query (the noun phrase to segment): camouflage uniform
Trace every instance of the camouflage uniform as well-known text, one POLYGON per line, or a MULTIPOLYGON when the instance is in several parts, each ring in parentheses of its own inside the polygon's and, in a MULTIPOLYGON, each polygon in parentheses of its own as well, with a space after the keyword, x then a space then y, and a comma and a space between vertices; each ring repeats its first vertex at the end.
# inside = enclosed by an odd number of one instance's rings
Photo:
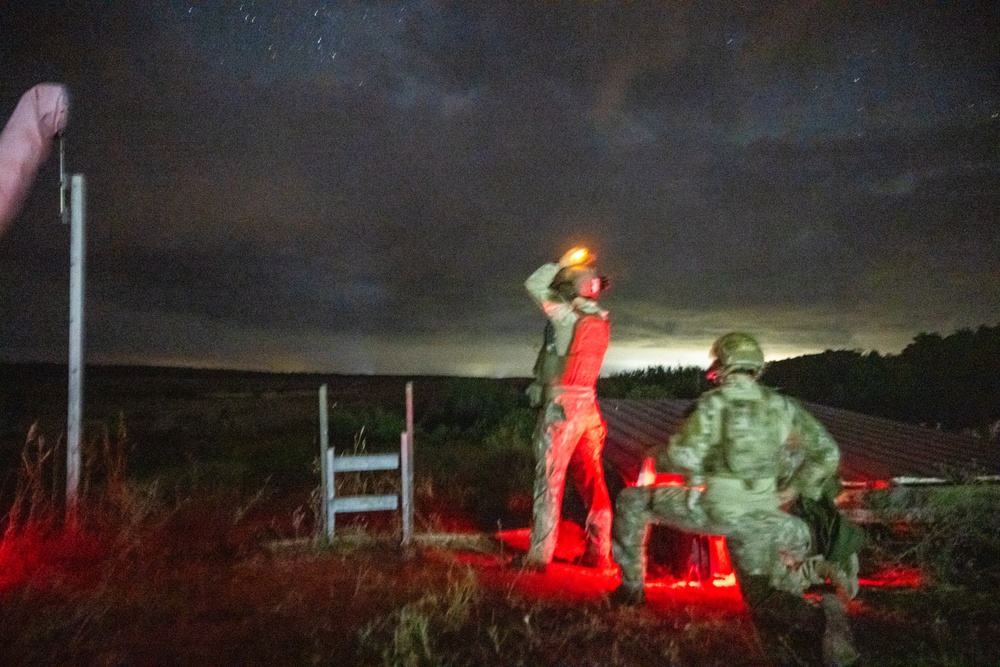
POLYGON ((720 380, 720 386, 703 394, 683 426, 666 447, 653 452, 657 471, 683 472, 686 487, 632 487, 621 490, 616 503, 613 527, 613 554, 621 569, 622 584, 615 592, 615 599, 632 604, 644 600, 645 542, 650 522, 664 523, 685 532, 726 536, 732 564, 742 593, 761 636, 765 650, 780 662, 821 661, 825 664, 849 665, 857 659, 843 602, 831 595, 824 595, 821 606, 810 603, 801 595, 808 586, 831 580, 851 598, 857 591, 857 555, 852 553, 853 574, 814 553, 810 524, 781 508, 782 499, 796 498, 835 512, 829 493, 839 465, 839 448, 820 423, 797 402, 755 382, 765 363, 757 342, 745 334, 735 333, 720 338, 713 347, 714 363, 709 376, 720 380))
POLYGON ((672 437, 669 446, 653 452, 657 470, 685 473, 686 487, 629 487, 620 493, 616 502, 613 533, 615 559, 621 568, 623 585, 641 588, 645 573, 644 542, 649 522, 660 522, 686 532, 726 536, 734 566, 747 575, 766 576, 771 587, 799 595, 815 578, 801 567, 808 557, 812 543, 808 524, 780 509, 776 480, 789 447, 801 452, 801 463, 785 484, 806 496, 817 496, 824 480, 837 471, 839 451, 827 432, 799 403, 759 384, 746 374, 728 376, 721 386, 705 393, 679 433, 672 437))
POLYGON ((565 478, 568 470, 588 510, 585 528, 587 537, 583 564, 602 567, 610 564, 611 505, 603 473, 602 458, 606 427, 597 407, 595 385, 608 344, 609 334, 608 313, 600 308, 594 298, 576 296, 556 288, 557 278, 566 274, 566 266, 553 263, 543 265, 526 280, 525 288, 548 316, 545 341, 535 366, 535 382, 528 391, 540 412, 534 440, 536 463, 532 528, 526 564, 542 568, 552 560, 557 540, 565 478))

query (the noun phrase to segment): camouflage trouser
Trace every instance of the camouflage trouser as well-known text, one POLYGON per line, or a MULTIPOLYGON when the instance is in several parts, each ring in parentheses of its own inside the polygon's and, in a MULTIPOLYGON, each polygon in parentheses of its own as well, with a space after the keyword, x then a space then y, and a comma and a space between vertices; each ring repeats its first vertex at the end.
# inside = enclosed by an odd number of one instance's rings
POLYGON ((565 479, 568 471, 588 510, 585 529, 587 536, 586 554, 592 558, 605 559, 610 556, 611 508, 601 460, 606 430, 592 390, 588 392, 566 392, 557 395, 547 402, 540 416, 535 436, 536 467, 533 514, 528 561, 539 565, 551 562, 557 541, 565 479))
POLYGON ((807 523, 779 509, 774 481, 770 480, 745 481, 714 476, 707 481, 705 491, 692 510, 687 503, 688 490, 684 487, 652 486, 629 487, 621 491, 616 502, 612 534, 614 558, 620 567, 623 586, 642 587, 646 571, 645 548, 649 523, 662 523, 684 532, 725 536, 733 566, 743 574, 766 577, 772 588, 800 595, 811 582, 802 567, 811 547, 811 536, 807 523))

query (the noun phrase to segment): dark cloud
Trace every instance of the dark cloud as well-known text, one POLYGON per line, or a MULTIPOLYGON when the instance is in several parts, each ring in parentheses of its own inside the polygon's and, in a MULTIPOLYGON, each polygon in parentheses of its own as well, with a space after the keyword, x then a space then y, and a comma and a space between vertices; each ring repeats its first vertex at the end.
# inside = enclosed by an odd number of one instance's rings
MULTIPOLYGON (((615 317, 613 366, 697 360, 716 334, 736 327, 759 332, 777 353, 795 354, 830 347, 897 349, 917 333, 995 322, 1000 316, 1000 240, 997 219, 1000 166, 1000 15, 995 4, 774 3, 767 10, 729 3, 264 3, 156 3, 17 2, 0 5, 0 109, 12 109, 22 91, 42 80, 66 81, 74 96, 66 151, 71 170, 88 177, 89 353, 103 360, 361 371, 527 373, 541 320, 520 285, 533 268, 578 242, 594 246, 615 285, 605 298, 615 317)), ((49 161, 24 211, 0 244, 3 286, 0 354, 18 358, 60 358, 63 353, 67 234, 52 211, 57 170, 49 161)))

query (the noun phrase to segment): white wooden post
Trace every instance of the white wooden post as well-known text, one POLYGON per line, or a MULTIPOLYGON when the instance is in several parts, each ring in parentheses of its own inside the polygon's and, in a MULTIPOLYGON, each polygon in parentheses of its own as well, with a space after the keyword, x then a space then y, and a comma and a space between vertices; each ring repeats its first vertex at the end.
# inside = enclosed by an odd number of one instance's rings
POLYGON ((406 430, 401 439, 400 467, 401 471, 402 523, 402 543, 404 547, 410 545, 413 529, 413 434, 414 430, 413 423, 413 384, 412 381, 406 383, 406 430))
POLYGON ((325 471, 326 476, 323 512, 325 516, 325 527, 326 531, 325 536, 327 540, 332 540, 335 532, 336 496, 335 476, 336 470, 334 459, 334 452, 333 448, 328 448, 323 455, 326 460, 325 471))
POLYGON ((319 419, 320 447, 320 471, 321 475, 320 496, 320 506, 318 514, 319 525, 316 532, 318 536, 326 534, 326 527, 329 520, 327 509, 328 505, 328 490, 329 479, 328 462, 326 453, 329 443, 328 405, 327 390, 327 384, 323 383, 319 389, 319 419))
POLYGON ((339 512, 356 512, 402 510, 402 546, 408 546, 412 540, 414 511, 413 500, 413 394, 412 381, 406 384, 406 430, 401 433, 400 453, 336 456, 333 448, 329 446, 327 399, 327 384, 321 385, 319 393, 320 409, 321 494, 320 525, 317 535, 324 535, 327 540, 332 540, 335 532, 335 515, 339 512), (338 497, 336 493, 335 476, 337 472, 360 472, 399 469, 401 477, 401 491, 397 494, 338 497))
POLYGON ((328 497, 329 515, 328 537, 333 538, 334 516, 339 512, 390 511, 400 509, 400 499, 399 494, 341 496, 336 496, 333 481, 335 472, 362 472, 400 469, 400 454, 379 454, 353 455, 337 457, 333 447, 327 453, 330 476, 330 492, 328 497))
POLYGON ((77 517, 81 456, 80 451, 83 404, 83 384, 84 366, 83 361, 84 329, 85 211, 85 180, 82 174, 73 174, 71 181, 71 217, 69 343, 68 376, 67 459, 66 490, 66 517, 68 523, 75 524, 77 517))

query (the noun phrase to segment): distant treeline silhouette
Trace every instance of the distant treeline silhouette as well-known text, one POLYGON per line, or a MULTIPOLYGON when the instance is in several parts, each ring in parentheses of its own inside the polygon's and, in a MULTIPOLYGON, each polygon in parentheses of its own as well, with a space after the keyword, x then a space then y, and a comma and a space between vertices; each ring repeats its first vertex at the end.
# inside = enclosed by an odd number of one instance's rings
MULTIPOLYGON (((863 353, 855 350, 833 350, 769 363, 762 377, 764 383, 803 400, 953 432, 968 432, 987 438, 997 438, 1000 421, 1000 325, 959 330, 945 337, 934 333, 920 333, 898 354, 863 353)), ((649 398, 665 397, 694 398, 709 386, 702 369, 695 367, 665 368, 661 366, 617 374, 600 380, 599 394, 608 397, 649 398)))

